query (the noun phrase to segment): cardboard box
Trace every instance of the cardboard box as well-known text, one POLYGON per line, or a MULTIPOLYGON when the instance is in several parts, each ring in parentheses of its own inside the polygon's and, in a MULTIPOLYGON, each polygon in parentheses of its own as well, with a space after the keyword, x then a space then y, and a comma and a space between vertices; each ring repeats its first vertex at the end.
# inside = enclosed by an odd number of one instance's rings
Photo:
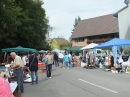
POLYGON ((39 75, 41 72, 42 74, 42 70, 38 70, 39 75))
POLYGON ((110 67, 112 68, 110 69, 115 71, 117 69, 114 67, 110 67))

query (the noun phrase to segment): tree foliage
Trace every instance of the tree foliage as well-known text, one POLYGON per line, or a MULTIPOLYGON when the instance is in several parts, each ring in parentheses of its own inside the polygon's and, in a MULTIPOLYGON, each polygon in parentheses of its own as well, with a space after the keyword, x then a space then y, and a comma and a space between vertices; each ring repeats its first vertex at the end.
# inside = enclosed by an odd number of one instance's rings
POLYGON ((46 16, 46 13, 44 8, 42 8, 43 3, 42 0, 0 0, 0 43, 1 41, 0 49, 8 47, 13 47, 20 46, 33 48, 38 49, 49 49, 50 47, 47 41, 47 37, 46 37, 49 32, 52 28, 49 24, 49 20, 46 16))
POLYGON ((60 49, 63 50, 67 49, 71 46, 70 45, 68 41, 63 41, 65 42, 59 42, 60 49))
POLYGON ((75 17, 75 22, 73 26, 74 26, 73 31, 75 29, 81 19, 79 16, 76 18, 75 17))

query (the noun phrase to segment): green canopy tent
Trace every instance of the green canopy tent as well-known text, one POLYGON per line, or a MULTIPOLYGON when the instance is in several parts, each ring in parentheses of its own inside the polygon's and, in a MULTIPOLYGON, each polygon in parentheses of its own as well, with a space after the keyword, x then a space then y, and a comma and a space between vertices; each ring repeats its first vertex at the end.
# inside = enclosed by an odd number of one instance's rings
POLYGON ((83 47, 78 46, 75 46, 70 48, 66 51, 78 51, 83 47))
POLYGON ((28 48, 24 48, 20 46, 19 46, 15 48, 8 48, 2 49, 2 52, 30 52, 28 51, 36 52, 36 49, 28 48))

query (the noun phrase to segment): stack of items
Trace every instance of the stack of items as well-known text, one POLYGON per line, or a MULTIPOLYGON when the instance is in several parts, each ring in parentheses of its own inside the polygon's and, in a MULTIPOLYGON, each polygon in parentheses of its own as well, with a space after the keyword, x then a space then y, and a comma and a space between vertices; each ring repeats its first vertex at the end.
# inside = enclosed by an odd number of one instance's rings
POLYGON ((130 66, 128 66, 126 70, 126 73, 130 73, 130 66))
POLYGON ((46 64, 45 66, 44 62, 39 62, 38 65, 38 70, 39 68, 38 73, 42 73, 46 72, 46 67, 45 69, 46 64))

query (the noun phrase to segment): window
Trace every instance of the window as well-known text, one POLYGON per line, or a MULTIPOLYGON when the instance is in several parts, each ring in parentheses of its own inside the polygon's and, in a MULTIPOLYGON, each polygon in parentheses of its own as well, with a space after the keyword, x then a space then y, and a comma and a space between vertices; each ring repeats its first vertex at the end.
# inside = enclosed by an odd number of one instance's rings
POLYGON ((84 38, 77 38, 76 37, 75 42, 84 42, 84 38))
POLYGON ((74 40, 76 41, 74 42, 79 42, 79 38, 78 38, 74 40))
POLYGON ((114 35, 111 35, 111 38, 114 38, 114 35))

